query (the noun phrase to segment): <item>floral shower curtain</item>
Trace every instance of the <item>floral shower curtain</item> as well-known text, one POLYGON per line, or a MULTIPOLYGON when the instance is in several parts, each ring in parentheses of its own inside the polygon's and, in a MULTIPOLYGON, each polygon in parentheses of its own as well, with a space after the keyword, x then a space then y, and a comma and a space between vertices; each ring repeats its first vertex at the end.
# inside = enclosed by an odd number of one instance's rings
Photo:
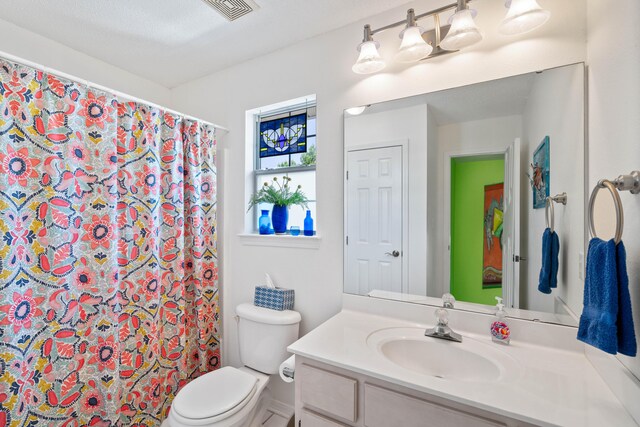
POLYGON ((139 103, 118 101, 115 96, 38 70, 0 60, 0 426, 157 426, 166 415, 173 397, 186 382, 220 366, 216 231, 216 181, 214 128, 139 103))

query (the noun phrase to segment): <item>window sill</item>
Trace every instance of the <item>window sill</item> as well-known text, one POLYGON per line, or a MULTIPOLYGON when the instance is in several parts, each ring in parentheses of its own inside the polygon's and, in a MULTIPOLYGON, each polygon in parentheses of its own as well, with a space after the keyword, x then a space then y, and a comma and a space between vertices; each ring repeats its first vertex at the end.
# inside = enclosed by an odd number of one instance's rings
POLYGON ((277 247, 289 248, 312 249, 318 249, 320 245, 321 239, 319 235, 311 236, 272 235, 247 234, 237 234, 243 245, 254 246, 277 247))

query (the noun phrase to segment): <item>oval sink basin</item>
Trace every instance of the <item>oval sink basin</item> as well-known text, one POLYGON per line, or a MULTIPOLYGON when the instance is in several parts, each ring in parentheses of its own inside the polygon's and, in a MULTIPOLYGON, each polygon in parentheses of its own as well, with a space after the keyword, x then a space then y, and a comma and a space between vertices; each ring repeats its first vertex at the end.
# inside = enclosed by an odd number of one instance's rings
POLYGON ((380 330, 373 333, 367 339, 368 345, 381 355, 385 359, 400 367, 418 374, 426 375, 443 379, 465 382, 494 382, 503 380, 509 372, 518 372, 515 360, 500 350, 489 345, 465 336, 462 343, 458 343, 424 336, 424 329, 414 328, 390 328, 380 330))

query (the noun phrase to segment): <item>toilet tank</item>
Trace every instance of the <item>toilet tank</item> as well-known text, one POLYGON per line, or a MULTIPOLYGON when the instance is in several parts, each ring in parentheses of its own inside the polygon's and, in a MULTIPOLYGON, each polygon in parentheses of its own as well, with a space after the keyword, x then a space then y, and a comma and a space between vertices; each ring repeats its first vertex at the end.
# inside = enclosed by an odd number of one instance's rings
POLYGON ((280 364, 290 356, 285 348, 298 339, 299 327, 301 317, 298 312, 290 310, 278 311, 255 306, 251 304, 241 304, 235 310, 239 318, 238 323, 238 335, 240 351, 240 357, 243 365, 266 374, 276 374, 280 364))

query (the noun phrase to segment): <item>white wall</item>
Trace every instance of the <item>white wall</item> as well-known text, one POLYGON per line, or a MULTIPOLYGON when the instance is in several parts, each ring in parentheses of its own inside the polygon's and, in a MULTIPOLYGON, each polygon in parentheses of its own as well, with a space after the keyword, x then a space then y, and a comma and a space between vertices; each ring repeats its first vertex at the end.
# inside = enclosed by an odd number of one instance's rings
MULTIPOLYGON (((640 168, 640 24, 640 3, 636 0, 621 0, 613 7, 609 0, 588 0, 589 29, 588 40, 589 124, 589 189, 593 188, 599 179, 606 178, 610 179, 640 168)), ((625 216, 625 225, 623 239, 627 253, 627 265, 633 309, 636 337, 640 340, 640 238, 640 196, 625 192, 621 194, 625 216)), ((640 378, 640 357, 633 358, 618 356, 621 362, 640 378)), ((595 225, 600 226, 607 222, 612 223, 610 211, 607 216, 601 216, 595 225)), ((629 407, 635 407, 636 417, 640 416, 636 400, 629 403, 629 407)), ((617 394, 623 401, 629 395, 617 394)))
POLYGON ((426 245, 427 237, 426 226, 427 208, 427 144, 427 106, 423 104, 415 106, 356 116, 345 116, 344 129, 344 141, 346 150, 369 144, 404 141, 408 143, 408 222, 407 226, 410 231, 408 237, 408 252, 403 257, 403 262, 408 263, 408 277, 403 285, 409 294, 426 295, 427 291, 426 245))
MULTIPOLYGON (((171 93, 169 89, 142 77, 133 74, 51 40, 26 30, 6 21, 0 20, 0 51, 13 55, 18 57, 89 81, 155 103, 168 107, 171 99, 171 93)), ((61 23, 61 25, 69 25, 69 23, 61 23)))
POLYGON ((521 246, 528 260, 522 265, 525 269, 521 275, 524 286, 521 290, 521 307, 542 312, 554 312, 554 296, 560 297, 579 316, 582 307, 583 287, 579 266, 579 255, 584 252, 584 189, 585 185, 584 166, 584 69, 581 65, 552 70, 536 75, 523 115, 524 138, 521 159, 522 176, 521 191, 523 229, 530 233, 522 233, 523 239, 521 246), (529 165, 538 146, 545 136, 550 137, 550 196, 566 192, 568 197, 567 205, 555 204, 555 229, 560 241, 558 288, 552 291, 551 297, 537 290, 541 263, 542 233, 546 226, 544 209, 533 209, 531 188, 524 172, 532 173, 529 165))
POLYGON ((438 126, 436 141, 429 141, 435 145, 436 168, 429 171, 429 203, 435 203, 436 217, 429 221, 435 221, 436 237, 435 272, 429 278, 429 296, 439 297, 449 289, 442 288, 447 283, 445 270, 449 265, 449 237, 444 226, 446 217, 449 211, 446 207, 445 194, 450 183, 446 178, 446 162, 450 161, 449 157, 453 155, 467 154, 472 155, 481 152, 504 152, 515 139, 522 137, 522 117, 518 115, 454 123, 438 126))
MULTIPOLYGON (((407 7, 415 7, 417 13, 445 2, 421 0, 409 3, 404 7, 353 24, 172 89, 173 107, 190 114, 217 122, 231 129, 223 144, 228 150, 224 172, 224 234, 225 270, 222 277, 223 291, 225 363, 239 365, 234 309, 237 304, 252 299, 254 285, 262 281, 264 272, 270 272, 279 285, 296 289, 296 307, 303 315, 302 333, 306 333, 340 310, 342 289, 343 206, 342 199, 343 178, 342 113, 345 108, 484 81, 586 60, 584 0, 539 0, 553 14, 549 24, 537 32, 521 37, 509 38, 498 35, 496 29, 505 12, 502 1, 477 1, 478 23, 485 31, 485 41, 463 53, 445 56, 408 68, 396 65, 377 75, 363 77, 352 73, 351 67, 356 58, 356 47, 362 36, 362 25, 369 22, 374 28, 405 18, 407 7), (246 110, 305 95, 317 93, 318 113, 318 220, 322 241, 317 251, 288 248, 268 248, 245 245, 236 235, 243 232, 247 197, 244 190, 245 165, 244 134, 246 110)), ((377 37, 384 47, 381 52, 389 58, 399 43, 397 32, 390 31, 377 37)), ((292 400, 292 389, 277 386, 276 395, 283 400, 292 400)))

